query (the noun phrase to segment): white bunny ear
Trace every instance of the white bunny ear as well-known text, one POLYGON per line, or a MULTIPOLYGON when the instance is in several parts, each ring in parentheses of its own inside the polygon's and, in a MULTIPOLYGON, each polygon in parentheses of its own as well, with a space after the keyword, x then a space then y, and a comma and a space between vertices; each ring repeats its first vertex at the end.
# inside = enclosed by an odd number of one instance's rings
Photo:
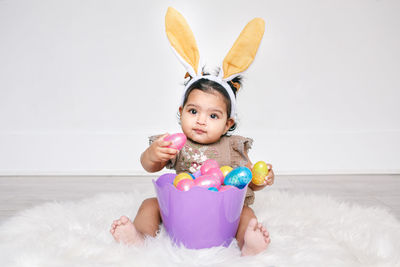
POLYGON ((171 45, 179 59, 186 69, 190 76, 194 77, 200 74, 199 65, 200 57, 199 52, 196 41, 194 37, 193 33, 185 19, 178 11, 171 7, 169 7, 165 19, 166 33, 171 45))
POLYGON ((263 36, 265 28, 265 23, 263 19, 259 18, 255 18, 247 24, 224 59, 222 66, 222 70, 220 74, 221 79, 228 81, 239 75, 243 72, 250 66, 254 59, 256 55, 258 48, 263 36))

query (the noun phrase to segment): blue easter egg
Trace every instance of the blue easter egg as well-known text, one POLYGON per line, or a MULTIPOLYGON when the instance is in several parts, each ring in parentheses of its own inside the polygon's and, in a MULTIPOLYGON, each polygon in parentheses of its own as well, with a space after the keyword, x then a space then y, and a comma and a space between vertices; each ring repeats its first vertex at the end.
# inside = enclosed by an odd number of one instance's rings
POLYGON ((227 174, 224 180, 224 184, 226 185, 230 185, 238 187, 240 189, 244 188, 251 180, 252 178, 252 173, 250 169, 246 167, 237 167, 231 171, 227 174))
POLYGON ((208 190, 218 192, 218 189, 215 187, 212 187, 208 188, 208 190))

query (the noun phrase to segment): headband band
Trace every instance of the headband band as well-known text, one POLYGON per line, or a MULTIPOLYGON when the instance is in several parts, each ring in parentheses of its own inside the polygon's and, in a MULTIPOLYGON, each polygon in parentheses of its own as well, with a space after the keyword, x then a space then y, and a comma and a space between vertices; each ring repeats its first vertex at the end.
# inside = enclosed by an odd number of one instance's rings
POLYGON ((181 104, 183 106, 185 98, 186 93, 187 91, 193 83, 201 79, 205 79, 216 82, 222 86, 228 94, 230 99, 231 105, 231 111, 228 115, 229 118, 236 119, 236 98, 234 94, 232 89, 227 82, 227 81, 223 80, 219 77, 211 75, 206 75, 202 76, 196 76, 191 79, 185 87, 183 93, 181 104))

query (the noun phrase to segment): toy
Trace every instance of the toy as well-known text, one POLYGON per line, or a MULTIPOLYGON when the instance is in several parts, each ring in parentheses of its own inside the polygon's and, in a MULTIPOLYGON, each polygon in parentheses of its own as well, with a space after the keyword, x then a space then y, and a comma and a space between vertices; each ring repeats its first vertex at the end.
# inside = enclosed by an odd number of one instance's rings
POLYGON ((252 174, 249 168, 245 167, 237 167, 227 174, 224 180, 224 184, 226 185, 230 185, 235 186, 241 189, 247 185, 251 180, 252 178, 252 174))
POLYGON ((194 180, 190 179, 189 179, 183 179, 179 181, 176 186, 177 189, 183 191, 189 191, 194 185, 195 187, 194 180))
POLYGON ((172 185, 175 177, 176 177, 176 174, 163 174, 165 175, 161 175, 157 180, 157 184, 161 187, 163 187, 167 185, 167 184, 172 185))
POLYGON ((225 166, 227 165, 223 166, 219 169, 222 171, 222 172, 224 176, 225 178, 226 176, 229 172, 233 170, 233 168, 229 166, 225 166))
POLYGON ((208 170, 212 168, 219 168, 219 165, 217 161, 212 159, 207 159, 209 160, 204 161, 200 169, 202 175, 207 174, 208 170))
POLYGON ((177 175, 176 175, 175 179, 174 177, 173 185, 176 187, 179 182, 184 179, 188 179, 193 180, 191 175, 187 173, 181 173, 177 175))
POLYGON ((221 185, 224 181, 224 176, 222 172, 219 168, 211 168, 205 173, 207 174, 215 176, 218 180, 219 178, 221 185))
POLYGON ((169 135, 163 139, 166 141, 170 141, 173 143, 168 146, 169 148, 173 148, 179 150, 181 150, 185 144, 187 139, 185 135, 182 133, 174 133, 176 134, 169 135))
POLYGON ((162 219, 163 225, 171 240, 178 245, 183 245, 188 248, 193 249, 199 249, 220 246, 224 246, 228 247, 234 239, 237 231, 244 200, 246 194, 246 190, 232 189, 227 192, 212 192, 204 188, 193 188, 185 192, 179 190, 172 185, 172 181, 175 176, 174 172, 161 175, 157 180, 153 180, 162 219), (165 185, 165 181, 171 182, 165 185))
POLYGON ((207 175, 203 175, 195 179, 194 182, 195 186, 203 187, 208 189, 208 188, 212 187, 216 187, 218 189, 220 188, 221 184, 220 180, 216 177, 213 175, 205 174, 207 175))
POLYGON ((259 162, 255 163, 252 169, 252 182, 257 185, 263 185, 265 180, 265 177, 268 175, 269 171, 267 164, 263 161, 257 161, 259 162))

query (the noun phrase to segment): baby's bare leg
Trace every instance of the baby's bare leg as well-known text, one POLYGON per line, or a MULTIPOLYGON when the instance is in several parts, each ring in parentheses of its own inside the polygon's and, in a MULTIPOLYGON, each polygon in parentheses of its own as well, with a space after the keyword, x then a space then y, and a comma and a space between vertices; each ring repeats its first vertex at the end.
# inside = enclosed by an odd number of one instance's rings
POLYGON ((247 206, 244 206, 241 214, 238 229, 236 234, 236 238, 238 243, 239 248, 242 249, 244 242, 244 236, 249 222, 252 218, 256 218, 256 217, 253 210, 247 206))
POLYGON ((141 205, 133 222, 134 225, 138 231, 145 235, 148 235, 154 237, 158 232, 161 221, 160 211, 158 202, 157 198, 150 198, 143 201, 141 205))
POLYGON ((141 205, 133 222, 129 220, 126 216, 123 216, 119 219, 114 221, 111 227, 110 231, 117 242, 123 243, 129 245, 137 245, 142 244, 145 236, 149 235, 154 237, 157 233, 161 219, 160 215, 158 202, 156 198, 151 198, 143 201, 141 205))
POLYGON ((238 240, 238 245, 242 252, 242 256, 253 255, 257 254, 265 250, 270 242, 269 233, 261 224, 257 222, 257 219, 252 209, 247 206, 244 206, 242 212, 240 219, 238 230, 236 236, 237 242, 238 240))

